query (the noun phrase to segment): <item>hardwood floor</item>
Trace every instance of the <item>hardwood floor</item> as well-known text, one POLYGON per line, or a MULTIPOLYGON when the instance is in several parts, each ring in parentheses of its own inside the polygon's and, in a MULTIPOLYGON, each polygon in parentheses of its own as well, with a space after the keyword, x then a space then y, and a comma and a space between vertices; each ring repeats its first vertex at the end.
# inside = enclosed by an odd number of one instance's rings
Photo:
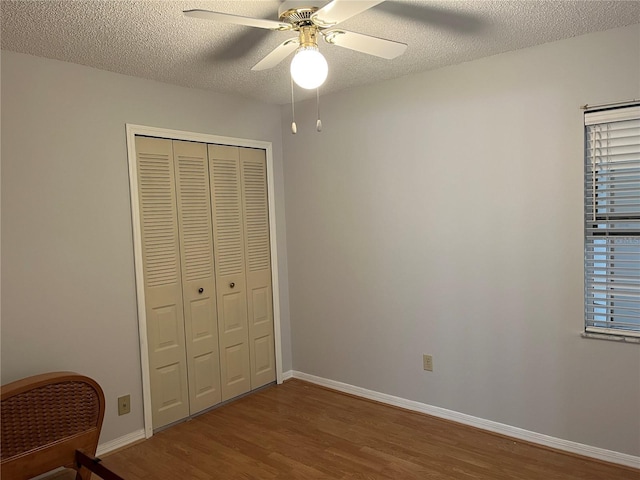
POLYGON ((151 439, 103 457, 104 464, 129 480, 224 479, 443 479, 461 480, 467 479, 606 480, 640 480, 640 471, 590 460, 531 445, 444 420, 383 405, 332 391, 298 380, 291 380, 282 385, 270 387, 154 435, 151 439))

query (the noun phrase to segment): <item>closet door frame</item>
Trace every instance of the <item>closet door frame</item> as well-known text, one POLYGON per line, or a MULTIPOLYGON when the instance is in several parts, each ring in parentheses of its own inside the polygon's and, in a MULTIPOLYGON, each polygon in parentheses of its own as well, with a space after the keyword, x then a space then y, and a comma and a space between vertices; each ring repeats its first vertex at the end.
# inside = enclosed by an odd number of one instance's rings
POLYGON ((138 175, 136 158, 135 137, 137 135, 175 140, 193 141, 209 144, 215 144, 262 149, 266 155, 270 250, 271 263, 276 373, 276 382, 280 385, 283 381, 281 339, 277 247, 276 232, 275 189, 273 167, 272 142, 213 135, 131 124, 126 124, 127 147, 134 250, 134 257, 141 367, 142 377, 145 437, 149 438, 153 435, 151 398, 150 371, 148 353, 147 326, 143 272, 142 239, 140 224, 140 209, 138 193, 138 175))

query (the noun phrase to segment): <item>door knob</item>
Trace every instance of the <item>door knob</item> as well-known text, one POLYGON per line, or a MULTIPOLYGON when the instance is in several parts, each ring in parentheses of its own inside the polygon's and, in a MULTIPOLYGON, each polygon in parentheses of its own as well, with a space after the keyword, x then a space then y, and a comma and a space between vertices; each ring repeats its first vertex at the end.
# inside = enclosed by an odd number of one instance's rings
POLYGON ((235 287, 235 283, 233 282, 232 281, 229 285, 230 288, 234 288, 235 287))
POLYGON ((198 293, 201 294, 205 291, 204 290, 201 286, 198 290, 198 293))

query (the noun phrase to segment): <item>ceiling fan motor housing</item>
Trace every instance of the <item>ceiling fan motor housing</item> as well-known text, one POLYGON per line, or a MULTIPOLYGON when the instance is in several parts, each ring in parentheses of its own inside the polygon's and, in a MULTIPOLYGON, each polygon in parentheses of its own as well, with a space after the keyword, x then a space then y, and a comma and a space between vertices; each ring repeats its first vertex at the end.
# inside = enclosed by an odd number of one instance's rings
POLYGON ((313 47, 317 48, 317 38, 318 28, 313 19, 313 14, 319 10, 319 6, 309 6, 309 0, 301 1, 286 1, 281 5, 279 15, 279 21, 291 24, 294 30, 299 32, 299 44, 301 48, 308 47, 313 47))
POLYGON ((295 31, 303 27, 313 26, 312 15, 319 9, 316 7, 305 7, 307 8, 291 9, 287 10, 280 14, 279 18, 281 22, 285 22, 291 24, 295 31))
MULTIPOLYGON (((278 12, 280 20, 289 22, 288 18, 290 18, 291 12, 294 14, 298 11, 310 11, 309 16, 313 13, 329 3, 329 1, 317 0, 286 0, 281 3, 278 12)), ((304 18, 300 19, 304 21, 304 18)))

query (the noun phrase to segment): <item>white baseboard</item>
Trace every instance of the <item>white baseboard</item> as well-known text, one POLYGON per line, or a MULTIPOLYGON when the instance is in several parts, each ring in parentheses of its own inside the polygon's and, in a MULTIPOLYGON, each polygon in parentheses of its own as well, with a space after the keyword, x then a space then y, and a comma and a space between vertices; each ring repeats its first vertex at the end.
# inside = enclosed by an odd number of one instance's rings
POLYGON ((546 435, 516 427, 450 410, 374 391, 340 382, 293 370, 285 373, 285 378, 296 378, 325 387, 364 398, 449 420, 518 439, 572 453, 634 468, 640 468, 640 457, 591 446, 546 435))
POLYGON ((288 370, 290 371, 283 372, 282 379, 283 377, 283 381, 289 380, 289 379, 293 378, 293 372, 292 370, 288 370))
POLYGON ((102 443, 97 446, 96 456, 99 457, 115 450, 126 446, 137 441, 145 438, 145 429, 140 429, 115 439, 108 442, 102 443))

